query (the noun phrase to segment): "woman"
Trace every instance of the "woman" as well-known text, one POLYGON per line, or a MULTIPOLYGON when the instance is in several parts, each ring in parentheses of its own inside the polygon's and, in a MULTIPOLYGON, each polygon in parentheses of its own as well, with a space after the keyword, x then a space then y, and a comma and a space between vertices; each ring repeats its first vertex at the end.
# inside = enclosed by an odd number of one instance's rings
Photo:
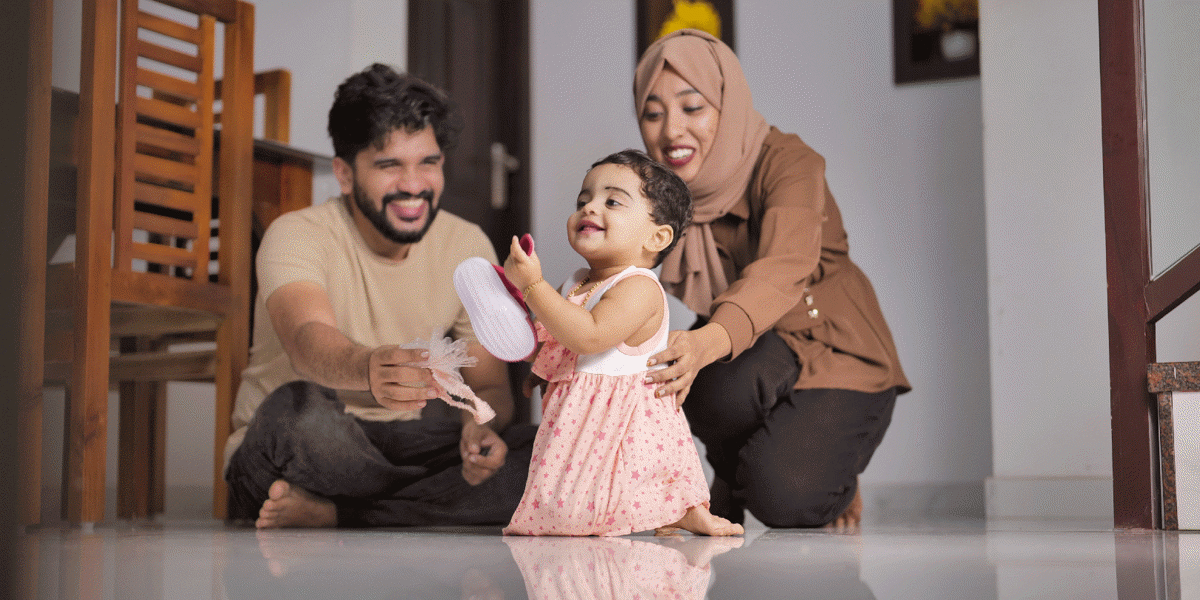
POLYGON ((650 359, 671 366, 651 373, 662 394, 677 393, 695 434, 704 442, 716 476, 712 491, 712 513, 742 523, 745 508, 771 528, 858 524, 862 508, 856 481, 888 428, 896 396, 912 389, 902 371, 890 333, 868 279, 849 258, 847 240, 838 209, 825 183, 823 158, 795 136, 770 127, 752 105, 749 89, 735 54, 723 42, 701 31, 681 30, 654 42, 638 63, 634 85, 636 114, 648 154, 672 168, 689 186, 695 201, 693 224, 663 265, 661 282, 700 316, 691 331, 673 331, 668 348, 650 359))

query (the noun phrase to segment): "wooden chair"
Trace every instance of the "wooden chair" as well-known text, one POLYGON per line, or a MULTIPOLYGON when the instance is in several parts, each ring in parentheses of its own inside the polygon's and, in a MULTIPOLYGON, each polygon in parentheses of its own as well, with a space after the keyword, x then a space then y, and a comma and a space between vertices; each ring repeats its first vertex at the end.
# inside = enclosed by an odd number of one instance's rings
POLYGON ((78 185, 75 264, 53 266, 47 274, 47 379, 65 379, 68 387, 67 434, 64 474, 64 517, 70 522, 95 522, 104 518, 107 399, 111 380, 122 382, 118 501, 121 516, 144 516, 161 507, 162 480, 163 411, 162 381, 215 379, 216 403, 213 451, 214 516, 225 515, 225 487, 221 471, 234 394, 248 357, 251 195, 253 166, 253 5, 237 0, 141 0, 143 9, 155 3, 170 7, 165 11, 141 9, 137 0, 108 0, 85 0, 79 120, 78 185), (70 356, 53 356, 56 325, 69 320, 55 318, 55 288, 72 286, 70 311, 70 356), (214 53, 217 21, 224 24, 224 63, 220 141, 214 140, 214 53), (177 338, 216 329, 215 351, 172 352, 171 345, 177 338), (158 92, 188 101, 182 105, 157 99, 158 92), (118 80, 117 23, 120 27, 119 90, 113 84, 118 80), (179 10, 195 15, 176 19, 179 10))
MULTIPOLYGON (((290 106, 291 74, 289 70, 280 68, 254 73, 254 96, 264 96, 264 129, 263 138, 285 144, 289 144, 290 134, 290 106)), ((215 89, 218 96, 222 93, 222 80, 217 80, 215 89)), ((221 123, 221 113, 216 113, 215 123, 221 123)))

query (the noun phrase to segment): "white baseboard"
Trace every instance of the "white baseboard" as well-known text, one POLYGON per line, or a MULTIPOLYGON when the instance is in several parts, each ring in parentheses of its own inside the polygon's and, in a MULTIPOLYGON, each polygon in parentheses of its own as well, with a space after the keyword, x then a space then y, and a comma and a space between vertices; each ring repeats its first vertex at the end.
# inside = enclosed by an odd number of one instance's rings
MULTIPOLYGON (((900 484, 890 483, 873 483, 863 482, 864 518, 867 523, 916 523, 948 519, 982 519, 986 515, 992 516, 990 499, 985 514, 985 483, 981 482, 900 484)), ((163 518, 174 520, 202 520, 211 518, 211 487, 205 485, 179 486, 167 486, 165 501, 166 508, 163 518)), ((43 496, 43 524, 59 522, 57 490, 46 487, 43 496)), ((110 487, 106 494, 107 506, 106 519, 114 519, 116 490, 110 487)), ((1108 508, 1111 519, 1111 483, 1109 483, 1108 508)), ((991 497, 992 480, 989 480, 987 498, 991 497)))
POLYGON ((984 486, 983 481, 967 482, 937 482, 910 484, 885 484, 866 481, 861 486, 864 505, 864 521, 868 523, 917 523, 942 520, 983 519, 985 515, 984 486))
MULTIPOLYGON (((213 518, 212 503, 212 487, 208 485, 178 485, 165 488, 165 510, 161 518, 176 521, 208 520, 213 518)), ((43 486, 42 498, 41 521, 45 526, 62 523, 60 507, 60 491, 57 487, 43 486)), ((116 520, 116 489, 110 486, 106 491, 105 521, 116 520)))
POLYGON ((1113 481, 1111 477, 991 477, 986 480, 986 513, 989 519, 1040 519, 1045 518, 1113 521, 1113 481))

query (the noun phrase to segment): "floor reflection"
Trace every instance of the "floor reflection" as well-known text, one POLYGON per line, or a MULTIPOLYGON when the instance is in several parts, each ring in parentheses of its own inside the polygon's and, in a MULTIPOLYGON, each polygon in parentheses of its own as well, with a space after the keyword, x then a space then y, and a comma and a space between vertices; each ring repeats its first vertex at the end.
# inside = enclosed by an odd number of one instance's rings
POLYGON ((637 539, 628 537, 604 538, 508 537, 504 538, 524 579, 528 596, 532 600, 630 599, 635 600, 667 599, 698 600, 705 599, 710 580, 711 560, 715 556, 741 546, 745 541, 739 537, 694 537, 637 539))
POLYGON ((524 597, 524 583, 498 531, 471 535, 395 532, 307 531, 286 530, 253 533, 257 546, 257 554, 233 552, 224 566, 222 580, 226 597, 231 600, 326 598, 334 599, 455 598, 498 600, 524 597))
POLYGON ((186 525, 107 525, 91 531, 77 528, 29 529, 21 540, 26 598, 148 599, 331 599, 338 600, 414 598, 437 599, 700 599, 847 598, 854 599, 969 598, 1191 599, 1200 600, 1200 533, 1127 532, 1070 523, 951 523, 877 527, 845 532, 752 529, 746 536, 733 538, 628 536, 617 538, 503 537, 498 528, 354 531, 350 530, 258 532, 209 522, 186 525))

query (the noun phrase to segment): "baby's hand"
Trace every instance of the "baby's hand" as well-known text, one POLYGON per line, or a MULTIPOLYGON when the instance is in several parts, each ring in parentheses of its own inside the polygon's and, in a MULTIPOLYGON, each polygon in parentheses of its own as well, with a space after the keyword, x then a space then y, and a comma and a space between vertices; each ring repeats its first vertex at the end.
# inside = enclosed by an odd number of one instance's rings
POLYGON ((517 288, 522 289, 542 278, 542 272, 538 256, 533 250, 532 239, 528 238, 528 253, 517 236, 513 236, 510 246, 510 253, 504 264, 505 275, 517 288))

